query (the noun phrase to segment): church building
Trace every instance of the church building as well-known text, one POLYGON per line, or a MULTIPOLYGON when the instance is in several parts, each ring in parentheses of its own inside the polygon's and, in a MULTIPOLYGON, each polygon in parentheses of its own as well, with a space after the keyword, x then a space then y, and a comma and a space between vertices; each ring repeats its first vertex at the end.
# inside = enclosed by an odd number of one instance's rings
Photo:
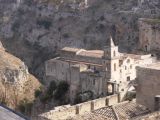
POLYGON ((107 46, 105 46, 103 50, 88 50, 77 48, 66 47, 62 49, 61 49, 59 57, 46 61, 45 67, 46 71, 46 82, 49 83, 49 82, 54 80, 58 82, 61 81, 67 81, 70 86, 69 94, 71 103, 75 103, 75 99, 80 97, 82 101, 84 101, 90 99, 94 99, 102 97, 119 93, 122 93, 122 100, 128 90, 132 89, 132 84, 130 84, 136 77, 136 66, 150 64, 156 61, 156 58, 152 57, 151 54, 143 55, 128 54, 126 53, 120 53, 118 49, 118 46, 115 45, 112 38, 110 38, 109 43, 107 46))

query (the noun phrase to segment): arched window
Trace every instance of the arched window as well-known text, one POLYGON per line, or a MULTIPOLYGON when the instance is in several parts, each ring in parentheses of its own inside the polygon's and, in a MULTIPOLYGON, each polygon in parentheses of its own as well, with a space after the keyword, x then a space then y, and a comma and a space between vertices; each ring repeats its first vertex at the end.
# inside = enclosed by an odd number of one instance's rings
POLYGON ((127 59, 127 63, 130 63, 130 59, 127 59))
POLYGON ((127 66, 125 66, 125 70, 127 70, 127 66))
POLYGON ((116 71, 116 63, 114 63, 114 71, 116 71))

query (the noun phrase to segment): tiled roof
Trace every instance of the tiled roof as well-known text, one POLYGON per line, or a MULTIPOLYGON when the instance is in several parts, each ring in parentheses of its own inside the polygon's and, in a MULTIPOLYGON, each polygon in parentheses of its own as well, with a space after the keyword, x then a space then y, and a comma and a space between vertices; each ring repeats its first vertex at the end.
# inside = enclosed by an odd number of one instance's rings
MULTIPOLYGON (((86 113, 83 115, 79 115, 75 117, 71 118, 66 119, 68 120, 105 120, 107 119, 99 115, 92 113, 86 113)), ((110 120, 112 119, 108 119, 106 120, 110 120)))
POLYGON ((98 58, 102 58, 103 57, 104 51, 102 50, 88 50, 76 48, 66 47, 65 47, 62 49, 60 50, 63 51, 75 53, 80 56, 93 57, 98 58))
POLYGON ((63 47, 65 48, 61 49, 61 51, 73 52, 77 52, 82 49, 69 47, 63 47))
POLYGON ((134 102, 127 102, 125 103, 116 105, 115 107, 114 105, 115 111, 117 114, 120 120, 124 120, 133 118, 139 116, 146 114, 150 112, 147 108, 134 102))
POLYGON ((104 51, 100 50, 91 50, 87 51, 82 51, 77 55, 89 57, 102 58, 104 54, 104 51))
POLYGON ((112 106, 108 107, 106 107, 93 111, 93 113, 105 118, 105 120, 116 120, 116 116, 114 112, 114 110, 112 106))
POLYGON ((132 118, 148 114, 149 113, 151 112, 147 109, 147 108, 132 101, 133 102, 125 102, 112 106, 105 107, 91 112, 92 113, 86 113, 82 115, 78 115, 72 118, 68 119, 69 120, 123 120, 132 119, 132 118))
POLYGON ((160 62, 157 62, 152 64, 141 66, 142 68, 146 68, 151 69, 160 70, 160 62))

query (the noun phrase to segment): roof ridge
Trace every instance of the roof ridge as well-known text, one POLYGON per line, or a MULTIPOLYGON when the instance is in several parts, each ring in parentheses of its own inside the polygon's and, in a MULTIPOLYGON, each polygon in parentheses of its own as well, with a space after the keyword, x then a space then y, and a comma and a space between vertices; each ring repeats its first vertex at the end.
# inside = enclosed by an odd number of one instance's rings
POLYGON ((114 116, 115 114, 116 120, 120 120, 118 114, 117 115, 116 110, 114 106, 111 106, 111 108, 113 111, 114 116))

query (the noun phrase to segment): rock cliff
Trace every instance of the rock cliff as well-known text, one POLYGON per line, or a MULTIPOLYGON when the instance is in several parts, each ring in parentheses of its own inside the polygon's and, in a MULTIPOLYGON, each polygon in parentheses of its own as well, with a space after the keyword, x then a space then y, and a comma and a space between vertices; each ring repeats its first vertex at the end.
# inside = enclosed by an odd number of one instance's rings
POLYGON ((138 34, 138 26, 137 22, 138 18, 143 17, 152 17, 152 18, 160 16, 160 5, 159 0, 105 0, 0 0, 0 35, 3 39, 3 43, 8 51, 21 58, 28 66, 30 71, 35 74, 43 80, 43 65, 44 61, 55 56, 56 55, 56 51, 65 46, 80 47, 90 49, 98 49, 103 47, 107 42, 108 38, 111 33, 115 40, 116 44, 119 44, 121 50, 126 51, 131 51, 137 48, 138 34))
POLYGON ((35 98, 34 97, 35 90, 39 89, 40 85, 39 81, 32 75, 28 72, 28 69, 26 65, 18 58, 6 52, 2 45, 0 45, 0 84, 1 89, 0 94, 0 102, 14 109, 19 110, 19 106, 20 106, 22 101, 24 100, 30 103, 32 103, 35 98))

